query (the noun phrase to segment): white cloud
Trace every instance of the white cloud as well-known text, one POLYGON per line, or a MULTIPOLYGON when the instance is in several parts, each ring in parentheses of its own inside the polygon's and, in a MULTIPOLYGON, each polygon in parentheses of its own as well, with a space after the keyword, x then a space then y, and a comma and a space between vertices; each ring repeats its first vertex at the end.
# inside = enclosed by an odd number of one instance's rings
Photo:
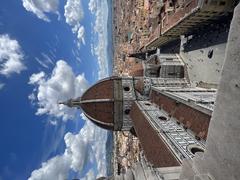
POLYGON ((40 169, 36 170, 33 171, 30 178, 27 180, 46 180, 51 179, 62 180, 67 178, 68 171, 69 169, 70 159, 63 155, 64 156, 57 156, 53 158, 46 162, 42 163, 42 165, 40 169))
POLYGON ((80 115, 83 121, 84 120, 85 121, 89 119, 84 115, 86 114, 82 113, 80 115))
POLYGON ((22 71, 26 69, 25 65, 23 64, 23 60, 24 56, 18 41, 11 39, 9 36, 5 34, 6 35, 0 35, 0 74, 7 76, 9 76, 14 73, 15 73, 19 74, 22 71))
POLYGON ((95 0, 90 0, 88 5, 89 7, 89 9, 93 14, 95 10, 96 12, 97 4, 95 0))
POLYGON ((91 46, 91 54, 94 55, 95 54, 94 50, 94 46, 91 42, 90 48, 91 46))
POLYGON ((89 139, 84 139, 83 135, 80 131, 80 133, 76 135, 74 135, 71 133, 67 133, 64 138, 66 145, 66 149, 65 153, 71 161, 71 163, 70 168, 73 169, 76 173, 78 170, 82 170, 84 166, 89 159, 88 157, 90 153, 88 153, 89 148, 88 147, 89 139))
POLYGON ((83 135, 86 139, 90 140, 91 144, 91 148, 93 153, 93 160, 94 162, 97 166, 97 177, 106 176, 106 149, 105 145, 107 138, 107 131, 100 128, 95 125, 90 121, 88 121, 90 120, 86 121, 86 125, 84 127, 83 131, 83 135))
POLYGON ((67 177, 70 169, 76 172, 81 176, 85 176, 86 180, 90 180, 90 179, 95 177, 94 172, 91 170, 84 175, 82 171, 89 166, 89 163, 97 163, 98 176, 106 176, 106 168, 105 147, 104 145, 106 141, 107 132, 97 127, 90 121, 86 121, 84 126, 79 133, 75 135, 71 133, 67 133, 64 138, 66 146, 66 148, 63 154, 55 157, 42 164, 42 166, 38 169, 33 171, 30 178, 27 180, 41 180, 52 179, 61 180, 67 177))
POLYGON ((54 126, 58 125, 58 121, 56 120, 49 120, 50 124, 54 126))
POLYGON ((80 54, 79 49, 73 48, 72 50, 72 54, 76 60, 78 64, 82 62, 81 57, 80 59, 80 54))
POLYGON ((46 62, 46 63, 54 65, 54 61, 50 56, 45 53, 41 53, 42 56, 46 62))
POLYGON ((108 9, 108 5, 106 0, 90 0, 89 5, 89 9, 96 18, 94 25, 94 31, 97 35, 98 42, 94 44, 94 54, 97 58, 99 68, 98 77, 101 79, 108 75, 108 71, 107 50, 107 43, 108 35, 107 31, 108 9))
MULTIPOLYGON (((44 72, 40 72, 36 74, 32 74, 29 81, 29 84, 35 85, 35 89, 33 91, 34 96, 36 99, 38 108, 36 114, 41 115, 45 114, 64 119, 62 120, 75 119, 77 110, 75 109, 69 108, 63 105, 59 105, 58 102, 67 100, 67 99, 79 97, 85 91, 88 86, 88 83, 84 76, 84 74, 80 74, 76 76, 74 74, 71 67, 63 60, 59 60, 56 64, 55 68, 54 68, 50 77, 47 76, 44 72)), ((29 99, 33 99, 33 95, 32 94, 29 99)))
POLYGON ((58 10, 59 0, 33 0, 22 0, 24 8, 28 11, 29 11, 35 14, 38 18, 48 22, 50 22, 50 20, 46 14, 47 13, 54 13, 58 15, 59 18, 60 16, 58 10))
MULTIPOLYGON (((70 170, 77 172, 81 178, 84 176, 89 180, 96 175, 91 170, 87 174, 83 174, 83 169, 84 171, 92 164, 97 164, 97 172, 98 176, 102 176, 106 175, 106 156, 105 145, 107 137, 106 131, 96 126, 81 113, 81 118, 85 120, 85 124, 78 134, 67 133, 64 138, 66 148, 63 154, 54 157, 43 163, 40 168, 32 172, 28 180, 41 180, 52 179, 61 180, 68 177, 68 174, 70 170)), ((81 95, 88 85, 88 84, 83 74, 75 76, 71 68, 65 61, 61 60, 56 63, 56 66, 49 77, 43 71, 36 74, 32 74, 29 80, 29 84, 36 85, 33 91, 29 96, 30 100, 37 103, 38 107, 37 114, 45 114, 56 117, 60 117, 64 119, 70 119, 76 115, 76 110, 68 108, 64 106, 58 106, 57 102, 81 95)), ((55 118, 54 121, 49 121, 54 125, 58 125, 55 118)))
POLYGON ((54 60, 52 59, 56 58, 54 52, 50 50, 49 53, 51 55, 49 55, 45 53, 41 53, 41 58, 35 57, 35 60, 43 67, 48 69, 49 68, 53 66, 54 64, 54 60))
POLYGON ((85 30, 83 26, 81 26, 78 31, 77 39, 78 38, 85 46, 85 40, 84 36, 85 34, 85 30))
POLYGON ((36 56, 35 59, 41 66, 45 68, 49 68, 49 66, 47 65, 48 64, 38 58, 36 56))
POLYGON ((67 2, 64 8, 65 10, 64 15, 66 19, 66 23, 67 23, 75 29, 76 29, 77 32, 77 30, 80 26, 80 21, 83 19, 84 15, 83 9, 82 6, 81 0, 67 0, 67 2))
POLYGON ((80 179, 83 180, 95 180, 96 178, 93 170, 91 169, 90 169, 87 174, 86 174, 84 178, 80 179))
POLYGON ((78 45, 79 47, 82 42, 85 46, 84 32, 85 32, 84 28, 80 23, 84 16, 84 13, 81 0, 67 0, 67 2, 64 8, 65 12, 64 11, 64 15, 66 19, 66 23, 70 25, 72 28, 73 34, 74 32, 77 36, 78 40, 78 45))
POLYGON ((5 84, 0 82, 0 91, 5 85, 5 84))
POLYGON ((41 73, 33 74, 31 76, 29 82, 30 84, 41 83, 42 83, 43 78, 45 77, 45 73, 43 72, 39 72, 41 73))

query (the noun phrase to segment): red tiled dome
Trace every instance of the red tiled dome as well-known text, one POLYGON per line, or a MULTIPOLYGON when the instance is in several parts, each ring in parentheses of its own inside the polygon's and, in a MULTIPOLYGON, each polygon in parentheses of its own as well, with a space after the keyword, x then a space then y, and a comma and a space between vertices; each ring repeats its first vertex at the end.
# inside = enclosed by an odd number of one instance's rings
POLYGON ((99 126, 106 129, 110 129, 113 130, 114 128, 114 80, 119 79, 116 77, 112 77, 101 80, 87 90, 82 96, 81 99, 81 107, 85 115, 92 121, 99 126))

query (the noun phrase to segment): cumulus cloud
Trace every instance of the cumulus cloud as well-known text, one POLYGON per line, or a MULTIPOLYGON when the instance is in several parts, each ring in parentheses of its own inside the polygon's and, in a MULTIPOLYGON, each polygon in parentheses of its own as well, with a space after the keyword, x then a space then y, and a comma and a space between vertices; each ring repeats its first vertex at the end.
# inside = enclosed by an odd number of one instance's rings
POLYGON ((12 39, 6 34, 2 35, 0 35, 0 74, 7 76, 9 76, 14 73, 20 74, 19 73, 27 68, 25 66, 23 63, 23 60, 24 56, 20 46, 17 40, 12 39))
POLYGON ((41 167, 38 169, 33 171, 30 176, 28 180, 41 180, 52 179, 61 180, 67 177, 70 170, 77 172, 81 176, 85 176, 86 180, 94 179, 95 176, 93 171, 89 170, 87 174, 83 174, 83 170, 89 166, 89 163, 97 163, 98 176, 102 176, 106 175, 106 168, 105 148, 106 147, 102 145, 105 144, 106 137, 107 135, 105 131, 99 128, 94 125, 90 121, 86 121, 84 127, 80 130, 78 134, 67 133, 64 138, 66 146, 66 148, 63 154, 52 158, 46 162, 42 163, 41 167))
POLYGON ((107 45, 108 34, 107 30, 108 10, 108 5, 106 0, 90 0, 89 4, 89 9, 96 18, 95 20, 94 27, 94 31, 97 36, 98 41, 94 46, 94 54, 97 58, 99 69, 98 76, 100 79, 103 78, 108 75, 108 59, 107 61, 108 55, 107 49, 108 43, 107 45))
POLYGON ((68 171, 69 169, 70 159, 69 159, 65 156, 57 156, 44 163, 43 162, 41 168, 32 172, 31 177, 27 180, 44 180, 51 179, 62 180, 67 178, 68 171))
POLYGON ((50 20, 46 14, 47 13, 54 13, 58 15, 59 16, 58 8, 59 2, 59 0, 42 0, 38 1, 28 0, 22 0, 23 4, 23 6, 26 10, 35 14, 38 18, 48 22, 50 22, 50 20))
POLYGON ((73 33, 76 34, 76 35, 78 39, 78 45, 80 46, 81 43, 85 44, 84 36, 84 32, 85 32, 84 28, 80 23, 84 16, 84 13, 81 0, 67 0, 67 2, 64 8, 65 11, 64 14, 66 21, 66 23, 70 25, 72 28, 73 33))
MULTIPOLYGON (((53 179, 60 180, 65 179, 68 177, 70 170, 76 172, 81 177, 85 177, 86 180, 95 179, 95 176, 106 176, 106 154, 105 145, 107 137, 107 132, 90 122, 82 112, 81 118, 85 120, 85 123, 83 127, 77 134, 69 133, 65 134, 64 139, 66 148, 63 154, 55 156, 47 161, 42 163, 40 168, 32 171, 31 175, 28 180, 40 180, 53 179), (87 169, 96 163, 96 173, 95 171, 87 169), (88 172, 85 175, 84 172, 88 172)), ((57 62, 55 67, 49 77, 45 72, 41 72, 31 75, 28 83, 35 86, 32 93, 29 95, 29 99, 37 104, 38 108, 37 113, 39 115, 44 114, 68 120, 76 116, 76 110, 68 108, 64 106, 58 106, 57 102, 73 97, 78 97, 87 88, 88 84, 83 74, 75 76, 70 66, 65 61, 61 60, 57 62)), ((53 121, 54 125, 58 125, 56 121, 53 121)))
POLYGON ((81 170, 88 159, 88 152, 87 154, 88 146, 88 140, 85 141, 83 138, 81 133, 74 135, 71 133, 67 133, 64 138, 66 144, 67 150, 67 152, 65 153, 71 161, 71 163, 70 168, 74 170, 74 171, 78 171, 79 168, 81 170))
POLYGON ((32 74, 29 80, 29 84, 34 85, 35 87, 31 95, 29 96, 30 100, 35 100, 37 105, 37 110, 36 115, 42 115, 44 114, 63 119, 63 120, 74 119, 76 116, 77 110, 75 109, 69 108, 63 105, 59 105, 58 102, 67 100, 67 99, 79 97, 85 91, 88 86, 88 83, 83 73, 76 76, 73 72, 71 67, 63 60, 59 60, 53 70, 50 76, 47 76, 44 72, 40 72, 35 74, 32 74))
POLYGON ((84 16, 81 0, 67 0, 67 2, 64 8, 65 12, 64 11, 64 15, 66 19, 66 23, 67 23, 71 26, 72 26, 74 31, 77 32, 77 30, 80 26, 80 22, 83 18, 84 16))
POLYGON ((31 84, 39 83, 40 84, 45 76, 45 73, 43 72, 39 72, 41 73, 33 74, 31 76, 29 82, 31 84))
POLYGON ((88 5, 89 7, 89 9, 93 14, 95 10, 96 12, 97 4, 96 0, 90 0, 88 5))

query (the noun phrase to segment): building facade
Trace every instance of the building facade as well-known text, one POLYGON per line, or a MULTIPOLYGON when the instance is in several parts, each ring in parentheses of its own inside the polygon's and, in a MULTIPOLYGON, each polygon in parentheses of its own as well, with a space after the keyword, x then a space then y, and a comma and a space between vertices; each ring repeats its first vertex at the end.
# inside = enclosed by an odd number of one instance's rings
MULTIPOLYGON (((161 70, 156 72, 158 74, 141 77, 111 77, 101 80, 91 87, 79 98, 70 100, 63 104, 73 107, 81 108, 86 116, 94 123, 99 126, 106 129, 116 131, 130 131, 130 129, 134 129, 140 141, 143 152, 141 163, 138 166, 141 167, 144 162, 147 168, 153 168, 156 172, 160 172, 165 168, 170 168, 169 173, 179 177, 179 170, 183 160, 193 158, 196 152, 203 152, 205 148, 205 143, 213 106, 216 94, 216 89, 190 88, 184 75, 179 76, 177 67, 173 71, 171 67, 175 59, 166 60, 166 54, 157 59, 158 63, 153 63, 151 58, 145 64, 153 64, 161 69, 164 69, 164 74, 161 70), (168 72, 174 72, 176 75, 168 75, 168 72), (169 66, 167 61, 171 61, 169 66)), ((123 176, 118 169, 118 165, 116 163, 114 177, 123 176)), ((154 66, 145 66, 144 71, 146 72, 154 66)), ((174 66, 182 66, 181 62, 176 61, 174 66)), ((168 56, 169 59, 176 56, 168 56)))
MULTIPOLYGON (((73 107, 81 108, 86 116, 94 123, 103 128, 115 131, 125 131, 134 128, 143 149, 140 161, 123 173, 115 170, 113 176, 105 179, 138 180, 175 180, 179 179, 184 180, 237 180, 240 176, 239 170, 240 164, 240 158, 239 154, 240 144, 239 134, 240 128, 240 113, 239 109, 240 101, 240 79, 239 81, 240 64, 239 60, 240 54, 240 38, 239 34, 240 24, 240 4, 236 7, 230 31, 226 55, 222 76, 218 92, 214 89, 207 89, 190 86, 185 76, 180 76, 161 77, 160 71, 157 77, 147 76, 139 77, 111 77, 101 80, 91 87, 79 98, 75 99, 71 99, 63 104, 73 107)), ((161 61, 155 65, 161 68, 161 61)), ((147 72, 149 66, 145 66, 147 72)))

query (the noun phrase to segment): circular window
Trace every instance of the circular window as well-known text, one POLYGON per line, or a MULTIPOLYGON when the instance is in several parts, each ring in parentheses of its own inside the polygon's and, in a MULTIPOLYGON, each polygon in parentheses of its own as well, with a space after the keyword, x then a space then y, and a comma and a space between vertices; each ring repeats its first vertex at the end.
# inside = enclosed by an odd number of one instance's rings
POLYGON ((145 105, 150 106, 152 104, 148 103, 145 103, 145 105))
POLYGON ((130 89, 127 85, 125 88, 124 86, 124 91, 130 91, 130 89))
POLYGON ((124 112, 126 112, 124 113, 128 115, 130 113, 130 109, 126 109, 124 112))
POLYGON ((164 116, 159 116, 158 119, 165 121, 167 121, 167 118, 164 116))
POLYGON ((188 147, 189 151, 193 154, 196 154, 198 152, 202 152, 203 154, 204 150, 204 149, 197 145, 191 145, 188 147))

